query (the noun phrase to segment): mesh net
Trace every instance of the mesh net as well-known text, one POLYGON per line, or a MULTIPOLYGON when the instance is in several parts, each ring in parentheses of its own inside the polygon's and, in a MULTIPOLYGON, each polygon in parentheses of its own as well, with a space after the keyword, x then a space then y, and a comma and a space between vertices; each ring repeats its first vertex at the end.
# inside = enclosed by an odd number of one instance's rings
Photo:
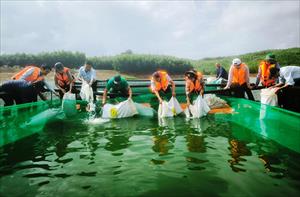
MULTIPOLYGON (((300 146, 299 142, 300 136, 300 114, 275 107, 266 106, 259 103, 243 99, 223 97, 228 103, 232 109, 232 113, 218 113, 214 114, 217 121, 231 121, 242 126, 250 129, 254 132, 271 139, 297 152, 300 152, 300 146)), ((54 100, 52 101, 31 103, 6 107, 0 107, 0 146, 10 143, 43 130, 47 123, 53 121, 59 121, 66 118, 61 107, 61 100, 54 100)), ((158 105, 157 99, 154 94, 150 94, 148 88, 141 88, 138 90, 133 89, 133 92, 139 91, 145 93, 133 97, 134 102, 147 104, 157 109, 158 105)), ((181 90, 177 89, 177 98, 180 103, 184 103, 186 102, 183 89, 181 90)), ((246 133, 242 132, 235 132, 234 135, 237 135, 241 140, 246 133)), ((85 102, 78 101, 76 102, 84 106, 85 102)), ((98 106, 101 104, 98 101, 98 106)))

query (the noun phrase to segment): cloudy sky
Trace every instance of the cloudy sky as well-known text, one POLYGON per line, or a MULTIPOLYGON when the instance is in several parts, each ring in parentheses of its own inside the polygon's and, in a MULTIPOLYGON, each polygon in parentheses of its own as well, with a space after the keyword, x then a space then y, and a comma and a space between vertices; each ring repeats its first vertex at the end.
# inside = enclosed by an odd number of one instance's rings
POLYGON ((226 1, 121 1, 47 1, 9 1, 1 0, 1 54, 18 52, 35 53, 46 51, 67 50, 84 52, 88 56, 116 55, 130 48, 134 53, 153 54, 161 54, 187 58, 199 59, 199 58, 242 54, 259 50, 277 48, 300 47, 300 1, 226 1))

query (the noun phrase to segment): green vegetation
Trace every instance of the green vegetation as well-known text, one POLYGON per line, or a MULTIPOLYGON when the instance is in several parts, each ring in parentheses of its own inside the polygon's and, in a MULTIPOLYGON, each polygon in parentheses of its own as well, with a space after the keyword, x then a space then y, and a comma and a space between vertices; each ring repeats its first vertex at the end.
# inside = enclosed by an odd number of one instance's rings
POLYGON ((228 71, 231 64, 232 59, 237 57, 247 64, 249 68, 251 73, 257 73, 258 69, 259 62, 263 60, 268 53, 272 52, 275 56, 281 67, 284 66, 291 65, 300 66, 300 48, 291 48, 287 49, 284 49, 268 50, 251 53, 241 55, 224 57, 209 58, 205 58, 201 60, 192 61, 195 68, 200 70, 205 74, 214 74, 215 70, 215 63, 218 62, 227 69, 228 71))
POLYGON ((249 66, 251 74, 257 72, 259 62, 264 59, 266 54, 270 52, 274 53, 281 66, 293 65, 300 66, 300 48, 291 48, 285 49, 269 50, 257 52, 234 56, 210 58, 206 58, 199 60, 195 60, 183 59, 170 56, 134 54, 130 49, 119 55, 113 56, 91 57, 86 58, 84 53, 77 52, 73 53, 73 52, 62 51, 46 53, 40 53, 35 55, 31 54, 18 53, 16 54, 4 54, 0 56, 0 66, 7 65, 11 67, 18 65, 19 66, 25 66, 31 64, 41 65, 43 63, 53 65, 59 61, 68 67, 73 68, 79 68, 87 59, 92 61, 94 68, 99 69, 112 70, 116 70, 122 73, 135 74, 149 74, 159 69, 163 69, 168 71, 172 74, 182 74, 187 70, 193 68, 193 67, 201 71, 205 74, 214 74, 215 70, 215 63, 219 62, 228 70, 233 58, 238 57, 249 66))

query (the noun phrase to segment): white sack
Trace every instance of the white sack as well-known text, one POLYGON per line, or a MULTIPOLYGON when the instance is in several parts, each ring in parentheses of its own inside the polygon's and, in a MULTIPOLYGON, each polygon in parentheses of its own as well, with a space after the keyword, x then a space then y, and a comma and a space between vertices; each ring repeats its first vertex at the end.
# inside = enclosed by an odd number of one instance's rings
POLYGON ((178 101, 175 97, 172 97, 169 102, 164 101, 159 105, 158 112, 158 117, 160 118, 167 117, 171 117, 175 116, 179 114, 183 111, 178 101))
POLYGON ((272 89, 262 89, 261 92, 261 102, 262 104, 266 104, 272 106, 277 106, 278 104, 278 100, 276 92, 275 94, 276 89, 274 88, 270 88, 272 89))
POLYGON ((213 94, 206 94, 205 96, 204 94, 204 99, 210 108, 210 109, 221 108, 228 106, 226 105, 226 101, 225 101, 222 99, 213 94))
POLYGON ((90 85, 85 82, 82 82, 82 84, 80 94, 81 99, 88 102, 89 103, 94 101, 93 91, 90 85))
POLYGON ((188 119, 189 118, 191 117, 196 118, 200 118, 207 115, 207 114, 210 110, 210 109, 206 101, 199 95, 195 101, 193 101, 193 105, 192 103, 188 108, 185 109, 185 113, 188 119))
POLYGON ((103 107, 102 119, 103 118, 122 118, 131 117, 137 114, 138 114, 136 107, 132 99, 127 99, 127 100, 115 105, 111 104, 105 104, 103 107))
POLYGON ((77 113, 76 106, 76 101, 75 94, 69 93, 65 93, 63 97, 62 104, 62 108, 66 116, 70 117, 71 116, 75 115, 77 113))
POLYGON ((134 103, 138 113, 140 116, 144 116, 153 117, 155 112, 154 111, 151 107, 147 107, 143 105, 138 103, 134 103))

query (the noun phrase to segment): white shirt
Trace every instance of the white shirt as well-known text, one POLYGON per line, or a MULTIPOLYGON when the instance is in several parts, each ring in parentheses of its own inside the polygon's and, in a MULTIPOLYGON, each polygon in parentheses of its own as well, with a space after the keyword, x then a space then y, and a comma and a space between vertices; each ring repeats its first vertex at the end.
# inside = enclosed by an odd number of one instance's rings
POLYGON ((279 72, 279 79, 280 83, 285 83, 289 85, 293 85, 295 84, 294 79, 300 78, 300 67, 296 66, 285 66, 287 67, 282 67, 279 72))
POLYGON ((80 67, 78 75, 78 78, 80 78, 87 82, 87 83, 91 83, 91 81, 93 81, 93 78, 95 81, 96 77, 96 73, 94 69, 92 67, 90 71, 86 71, 85 68, 85 66, 81 66, 83 67, 80 67))

